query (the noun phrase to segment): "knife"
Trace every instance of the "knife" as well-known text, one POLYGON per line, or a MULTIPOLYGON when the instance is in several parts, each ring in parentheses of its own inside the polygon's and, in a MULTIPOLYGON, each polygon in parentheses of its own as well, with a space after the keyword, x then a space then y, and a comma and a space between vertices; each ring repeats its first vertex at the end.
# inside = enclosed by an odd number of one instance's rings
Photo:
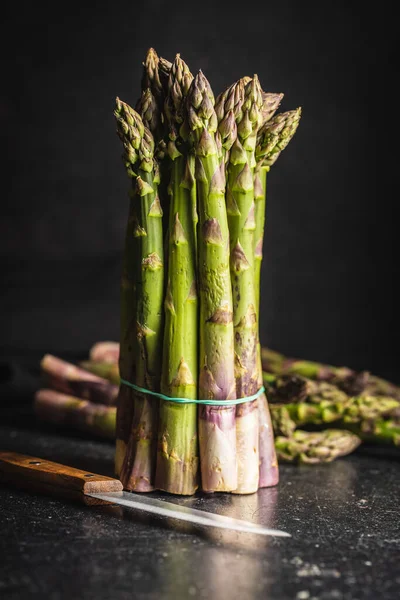
POLYGON ((204 511, 154 498, 150 496, 123 491, 123 485, 119 480, 63 465, 43 459, 11 452, 0 452, 0 482, 12 484, 36 492, 45 493, 83 502, 88 505, 117 504, 165 517, 173 518, 190 522, 197 525, 215 527, 256 534, 286 537, 291 537, 289 533, 280 530, 267 528, 258 524, 204 511))

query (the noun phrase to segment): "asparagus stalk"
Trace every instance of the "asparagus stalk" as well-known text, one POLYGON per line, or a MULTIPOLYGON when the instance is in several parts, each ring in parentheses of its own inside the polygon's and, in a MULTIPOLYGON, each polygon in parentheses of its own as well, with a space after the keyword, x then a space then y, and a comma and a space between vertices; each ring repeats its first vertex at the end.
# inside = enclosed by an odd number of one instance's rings
MULTIPOLYGON (((136 297, 134 315, 127 306, 124 314, 122 310, 122 318, 127 325, 125 330, 133 326, 135 330, 135 384, 144 388, 158 391, 160 386, 163 315, 162 311, 164 278, 163 259, 162 211, 157 191, 159 179, 157 164, 154 158, 154 140, 152 134, 144 125, 139 114, 117 98, 115 113, 118 133, 124 146, 126 166, 133 180, 133 193, 132 202, 138 204, 129 225, 133 248, 125 247, 130 256, 125 258, 125 266, 129 265, 136 274, 136 297), (140 258, 140 264, 135 264, 136 257, 140 258)), ((154 398, 143 393, 134 391, 132 395, 134 400, 134 406, 131 432, 120 473, 120 477, 125 488, 134 491, 149 491, 153 490, 156 452, 156 440, 158 417, 158 404, 154 398)), ((125 386, 121 386, 121 393, 127 393, 125 386)))
POLYGON ((35 393, 34 402, 34 411, 37 416, 44 421, 57 425, 69 427, 108 439, 115 440, 116 411, 116 407, 101 405, 69 395, 64 394, 51 389, 40 389, 35 393))
POLYGON ((99 341, 92 345, 89 351, 89 361, 99 362, 118 363, 119 358, 120 346, 118 342, 110 341, 99 341))
MULTIPOLYGON (((273 117, 283 97, 283 94, 269 94, 263 93, 263 124, 258 133, 255 154, 257 163, 254 178, 255 221, 254 242, 254 276, 256 295, 256 312, 259 317, 260 309, 261 268, 266 206, 266 174, 271 165, 264 163, 269 159, 272 152, 278 144, 283 148, 287 145, 296 130, 300 112, 294 111, 273 117)), ((270 468, 268 463, 261 454, 260 467, 260 474, 259 487, 266 487, 278 484, 278 471, 270 468)), ((264 415, 268 412, 267 398, 264 394, 259 400, 259 406, 263 407, 259 414, 264 415)), ((261 347, 260 342, 258 338, 257 355, 259 367, 261 373, 261 347)), ((260 432, 264 434, 269 430, 263 426, 263 421, 260 421, 260 432)), ((260 448, 267 448, 267 442, 260 439, 260 448)))
POLYGON ((118 393, 118 387, 105 379, 88 372, 68 362, 47 353, 42 359, 40 365, 42 376, 47 387, 51 387, 58 391, 85 399, 96 403, 107 404, 115 404, 118 393))
POLYGON ((355 423, 363 421, 374 421, 383 415, 392 411, 400 409, 400 402, 393 398, 382 396, 376 396, 360 395, 351 399, 351 402, 346 407, 343 413, 343 423, 355 423))
POLYGON ((185 140, 189 134, 194 147, 196 158, 196 182, 199 207, 198 272, 200 311, 199 368, 199 396, 203 399, 221 400, 221 406, 201 405, 199 411, 199 434, 202 489, 207 492, 236 490, 237 484, 235 406, 223 406, 224 400, 236 399, 232 310, 232 293, 229 266, 229 235, 225 202, 225 180, 216 141, 217 119, 214 107, 214 97, 209 83, 200 70, 193 81, 187 97, 186 117, 180 133, 185 140))
POLYGON ((352 422, 348 420, 343 420, 343 427, 350 429, 364 441, 377 444, 393 445, 399 447, 400 447, 400 408, 395 408, 382 416, 374 419, 366 419, 359 422, 352 422))
MULTIPOLYGON (((270 408, 268 403, 266 394, 264 392, 258 399, 259 433, 259 479, 258 484, 259 488, 270 487, 276 486, 279 482, 279 473, 278 462, 274 440, 274 432, 270 408)), ((259 357, 257 362, 260 364, 259 357)))
POLYGON ((160 111, 157 101, 150 88, 148 87, 143 90, 140 98, 135 108, 137 112, 141 117, 144 126, 147 127, 152 134, 154 139, 158 140, 162 138, 163 131, 162 114, 160 111))
MULTIPOLYGON (((194 77, 178 54, 170 70, 168 86, 169 90, 165 105, 165 110, 170 127, 169 154, 172 164, 168 254, 168 274, 165 304, 165 316, 163 368, 161 391, 167 396, 196 399, 198 394, 197 381, 198 363, 197 340, 198 307, 196 277, 196 222, 193 217, 196 195, 194 180, 194 161, 182 139, 177 137, 177 130, 182 120, 183 103, 194 77)), ((163 401, 160 407, 160 416, 156 474, 156 487, 171 493, 189 495, 194 494, 198 486, 197 409, 195 404, 181 404, 163 401)))
POLYGON ((306 402, 319 404, 323 401, 333 402, 340 405, 344 405, 349 402, 349 396, 344 392, 335 386, 327 382, 314 381, 298 375, 275 375, 264 373, 263 379, 269 399, 271 403, 293 403, 306 402))
MULTIPOLYGON (((168 79, 172 64, 158 55, 154 48, 150 48, 147 52, 143 65, 143 71, 141 84, 142 88, 142 95, 135 108, 142 118, 143 123, 151 132, 153 136, 155 145, 154 154, 158 161, 160 169, 159 194, 162 199, 163 213, 163 227, 166 231, 168 227, 169 203, 169 199, 167 189, 167 183, 170 179, 170 166, 167 155, 166 140, 168 136, 168 131, 164 111, 164 107, 168 90, 168 79)), ((167 235, 165 238, 165 244, 167 244, 167 235)), ((168 253, 165 252, 166 259, 168 253)))
POLYGON ((245 85, 252 80, 248 76, 240 79, 229 87, 216 98, 215 105, 215 112, 217 116, 218 124, 218 135, 221 142, 223 163, 227 163, 232 146, 237 138, 237 123, 243 118, 244 89, 245 85))
POLYGON ((141 86, 143 91, 149 89, 155 101, 158 108, 158 114, 161 115, 163 110, 166 89, 165 84, 167 79, 165 69, 168 61, 164 61, 160 66, 160 59, 154 48, 149 48, 146 54, 143 64, 143 68, 141 86))
POLYGON ((359 437, 352 432, 344 430, 327 429, 319 432, 312 432, 296 430, 291 437, 283 437, 279 436, 275 438, 276 449, 279 461, 284 462, 307 464, 315 464, 332 462, 336 458, 350 454, 360 445, 361 441, 359 437))
MULTIPOLYGON (((237 127, 237 136, 230 149, 227 170, 227 210, 230 239, 230 266, 233 300, 233 309, 236 393, 238 397, 245 397, 256 393, 259 388, 259 376, 257 358, 258 327, 256 318, 253 260, 254 232, 255 227, 254 214, 254 178, 256 134, 261 121, 262 95, 257 75, 243 87, 238 84, 237 89, 242 90, 243 98, 239 97, 234 107, 237 111, 237 115, 232 111, 237 127)), ((258 489, 259 471, 259 445, 258 400, 238 405, 236 411, 236 425, 238 472, 238 483, 235 493, 252 493, 258 489)), ((229 121, 225 118, 220 125, 226 125, 229 121)))
POLYGON ((262 98, 262 107, 261 111, 262 115, 262 125, 264 125, 272 118, 279 107, 283 98, 284 94, 282 93, 268 93, 261 90, 262 98))
MULTIPOLYGON (((136 336, 137 289, 140 276, 140 269, 137 263, 138 249, 138 238, 134 232, 138 229, 140 206, 133 187, 131 191, 125 237, 125 245, 123 257, 121 282, 120 287, 120 335, 119 374, 127 381, 134 381, 135 369, 135 357, 137 353, 136 336)), ((126 456, 127 446, 131 435, 135 398, 133 390, 125 385, 120 385, 117 406, 116 435, 115 472, 120 478, 126 456)), ((144 131, 142 121, 138 120, 138 127, 130 127, 125 120, 121 120, 117 132, 124 146, 123 160, 128 174, 134 184, 136 175, 132 169, 132 165, 138 162, 139 158, 138 152, 144 131)), ((125 110, 124 106, 117 98, 117 111, 121 114, 125 110)), ((135 112, 131 118, 128 106, 125 111, 130 119, 129 123, 135 124, 135 112)))
POLYGON ((400 401, 400 387, 382 378, 373 375, 369 375, 367 383, 365 387, 366 392, 371 395, 377 395, 390 396, 400 401))
MULTIPOLYGON (((121 335, 124 340, 123 347, 123 379, 133 382, 134 372, 134 360, 136 331, 132 324, 132 317, 135 313, 137 269, 135 258, 137 244, 132 233, 132 228, 140 221, 138 204, 135 198, 131 198, 127 226, 121 290, 121 335)), ((142 94, 136 105, 136 109, 140 116, 143 124, 151 133, 157 144, 157 155, 162 158, 164 151, 164 143, 163 139, 164 131, 162 109, 164 98, 163 79, 160 69, 160 61, 154 49, 150 48, 147 53, 143 64, 142 89, 142 94)), ((115 458, 116 473, 119 475, 123 464, 132 425, 133 413, 133 392, 125 386, 120 389, 118 400, 116 453, 115 458)), ((129 158, 126 163, 129 176, 130 174, 131 166, 129 158)))
MULTIPOLYGON (((136 329, 135 325, 138 267, 136 263, 137 247, 137 241, 133 234, 138 218, 139 209, 137 200, 131 193, 126 230, 120 289, 120 348, 118 364, 118 373, 127 381, 133 381, 135 370, 136 340, 136 329)), ((120 477, 131 432, 134 407, 134 395, 133 390, 125 385, 120 385, 117 403, 116 438, 115 467, 116 475, 120 477)), ((128 175, 130 172, 130 163, 128 162, 128 175)))
POLYGON ((326 381, 336 386, 349 395, 356 395, 361 393, 367 388, 370 377, 368 372, 357 372, 345 367, 336 367, 315 362, 286 358, 281 354, 264 347, 262 349, 262 363, 264 371, 276 374, 296 374, 319 381, 326 381))
POLYGON ((106 362, 99 362, 87 360, 88 361, 81 361, 80 365, 83 369, 101 377, 117 385, 121 384, 120 383, 120 379, 118 363, 106 362))

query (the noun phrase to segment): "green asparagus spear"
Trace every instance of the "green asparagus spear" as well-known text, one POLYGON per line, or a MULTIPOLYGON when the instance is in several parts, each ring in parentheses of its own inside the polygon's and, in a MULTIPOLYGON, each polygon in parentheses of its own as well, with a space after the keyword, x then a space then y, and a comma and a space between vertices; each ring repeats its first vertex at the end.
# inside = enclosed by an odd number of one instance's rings
POLYGON ((112 341, 99 341, 92 345, 89 351, 89 361, 98 362, 118 363, 120 346, 118 342, 112 341))
MULTIPOLYGON (((172 163, 168 255, 168 273, 165 306, 165 321, 161 391, 168 396, 196 399, 198 395, 198 337, 197 333, 198 311, 196 276, 196 222, 193 218, 196 196, 194 176, 194 159, 187 144, 176 134, 182 119, 183 104, 193 78, 186 64, 177 56, 170 70, 168 86, 169 90, 165 104, 165 111, 170 130, 168 150, 172 163)), ((198 486, 197 409, 195 404, 180 404, 164 401, 160 407, 160 414, 156 476, 156 487, 171 493, 186 495, 194 494, 198 486)))
POLYGON ((158 108, 158 115, 162 114, 166 91, 165 86, 165 63, 160 66, 160 59, 154 48, 149 48, 143 63, 143 69, 141 85, 143 91, 149 88, 158 108))
POLYGON ((87 371, 105 379, 117 385, 121 384, 120 383, 120 379, 118 363, 106 362, 99 362, 87 360, 80 362, 81 368, 87 371))
POLYGON ((400 408, 396 408, 389 411, 383 415, 374 419, 365 419, 359 422, 350 422, 347 420, 343 420, 343 427, 350 429, 360 437, 364 441, 377 444, 393 445, 400 448, 400 408))
POLYGON ((275 444, 279 462, 295 462, 305 464, 315 464, 332 462, 336 458, 350 454, 360 445, 361 441, 359 437, 352 432, 344 430, 327 429, 319 432, 312 432, 296 430, 291 437, 283 437, 279 436, 275 438, 275 444))
POLYGON ((261 111, 262 113, 262 125, 265 125, 273 116, 279 107, 283 98, 284 94, 282 93, 267 93, 262 90, 262 102, 263 102, 261 111))
MULTIPOLYGON (((295 374, 319 381, 326 381, 336 386, 349 395, 353 396, 366 391, 370 378, 369 373, 365 372, 357 372, 345 367, 337 367, 310 361, 299 360, 286 357, 263 346, 262 351, 262 362, 264 371, 276 374, 295 374)), ((393 395, 391 394, 380 394, 383 395, 393 395)))
POLYGON ((365 388, 365 392, 371 395, 390 396, 400 401, 400 386, 394 384, 382 378, 370 374, 367 380, 365 388))
POLYGON ((103 405, 62 393, 56 391, 52 389, 40 389, 35 393, 34 404, 34 412, 41 420, 62 426, 69 427, 108 439, 115 440, 116 411, 116 407, 103 405))
MULTIPOLYGON (((283 97, 283 94, 271 94, 263 93, 263 124, 258 133, 255 154, 257 163, 254 178, 255 221, 254 244, 254 275, 256 295, 256 312, 259 316, 260 304, 261 268, 263 243, 265 223, 266 197, 266 174, 271 165, 264 164, 269 158, 278 143, 283 149, 291 139, 297 127, 300 112, 294 111, 273 117, 283 97), (297 124, 293 125, 292 120, 297 124)), ((259 487, 266 487, 274 484, 274 470, 268 469, 268 465, 261 452, 259 487)), ((261 351, 260 340, 258 340, 257 352, 259 365, 261 362, 261 351)), ((259 404, 268 405, 265 395, 260 397, 259 404)), ((266 446, 260 438, 260 449, 266 446)), ((276 484, 278 475, 276 472, 276 484)))
MULTIPOLYGON (((131 198, 126 233, 120 296, 121 300, 121 312, 120 320, 122 356, 120 358, 120 366, 122 375, 125 380, 133 381, 134 375, 135 340, 136 333, 131 316, 137 312, 135 307, 137 291, 138 267, 135 260, 137 242, 132 234, 132 230, 139 221, 139 207, 135 198, 131 198)), ((152 134, 157 147, 157 156, 162 156, 164 151, 163 139, 164 131, 162 116, 162 108, 164 100, 164 91, 160 71, 159 58, 154 49, 150 48, 147 53, 143 64, 142 87, 142 94, 136 105, 136 109, 142 119, 142 123, 152 134)), ((118 400, 115 469, 118 476, 121 470, 132 425, 133 413, 133 391, 123 385, 120 390, 118 400)), ((129 176, 132 176, 129 156, 125 156, 125 162, 129 176)), ((128 154, 132 155, 132 148, 128 154)), ((134 144, 138 143, 137 137, 134 144)))
POLYGON ((146 88, 142 92, 141 96, 135 108, 139 115, 141 116, 144 126, 147 127, 152 134, 154 139, 157 141, 162 138, 163 134, 162 114, 159 108, 155 97, 150 88, 146 88))
MULTIPOLYGON (((133 180, 133 202, 138 203, 133 222, 129 222, 130 234, 134 239, 132 271, 136 272, 136 291, 135 314, 132 314, 128 306, 124 318, 125 322, 135 329, 135 385, 152 390, 158 391, 160 387, 162 335, 163 329, 163 292, 164 280, 163 257, 162 211, 157 191, 159 179, 157 163, 154 158, 154 142, 152 134, 144 125, 139 114, 117 98, 115 113, 118 133, 124 146, 126 166, 133 180), (137 259, 139 264, 135 264, 135 255, 137 259)), ((121 470, 120 477, 125 488, 134 491, 152 491, 154 483, 158 413, 158 404, 154 398, 143 393, 133 391, 134 407, 131 433, 121 470)), ((121 386, 122 391, 128 386, 121 386)))
POLYGON ((349 400, 349 396, 344 392, 335 386, 327 382, 314 381, 302 376, 294 374, 275 375, 264 373, 263 379, 269 399, 271 403, 280 403, 289 404, 303 402, 318 404, 322 401, 334 402, 341 405, 346 404, 349 400))
POLYGON ((63 393, 79 397, 96 403, 107 404, 115 404, 118 393, 118 387, 102 377, 100 377, 59 358, 47 353, 42 359, 40 364, 41 374, 46 386, 54 389, 63 393))
POLYGON ((252 79, 249 77, 243 77, 233 84, 218 96, 215 102, 215 110, 218 122, 218 135, 221 141, 223 162, 227 163, 230 149, 237 138, 237 124, 243 117, 244 90, 245 86, 252 79))
POLYGON ((199 410, 199 433, 202 485, 203 491, 231 491, 237 488, 235 417, 235 406, 223 407, 224 401, 236 398, 234 370, 234 356, 232 306, 232 293, 229 266, 229 236, 225 200, 225 185, 224 170, 220 168, 221 160, 216 141, 217 117, 214 108, 214 97, 209 83, 200 70, 193 81, 187 97, 185 120, 181 129, 181 135, 185 140, 189 136, 194 148, 196 157, 195 174, 199 207, 198 264, 199 299, 200 303, 199 383, 199 398, 221 400, 221 406, 202 405, 199 410))
MULTIPOLYGON (((239 107, 238 116, 234 115, 237 127, 237 136, 230 149, 227 170, 227 210, 230 239, 230 269, 232 282, 235 361, 236 392, 238 397, 250 396, 257 392, 259 385, 257 354, 258 326, 256 317, 253 261, 254 231, 255 227, 254 214, 254 186, 255 148, 257 131, 261 121, 262 95, 257 75, 244 88, 237 87, 242 90, 243 98, 239 98, 234 107, 239 107)), ((259 464, 258 400, 236 406, 236 415, 237 457, 238 461, 238 485, 235 493, 251 493, 258 490, 259 464)), ((227 124, 226 118, 221 124, 227 124)))
POLYGON ((400 408, 400 402, 391 397, 379 396, 371 396, 364 394, 352 398, 350 403, 346 407, 343 413, 343 423, 355 423, 363 421, 374 421, 387 413, 400 408))

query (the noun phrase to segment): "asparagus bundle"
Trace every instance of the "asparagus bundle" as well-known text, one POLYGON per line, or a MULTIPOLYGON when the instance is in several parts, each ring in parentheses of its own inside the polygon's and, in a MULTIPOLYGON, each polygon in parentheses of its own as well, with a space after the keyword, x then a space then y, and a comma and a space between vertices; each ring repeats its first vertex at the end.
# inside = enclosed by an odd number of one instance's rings
POLYGON ((118 392, 118 387, 110 382, 105 378, 97 376, 68 362, 47 353, 41 360, 40 367, 43 380, 47 387, 50 387, 61 392, 89 400, 96 403, 111 404, 115 404, 118 392))
MULTIPOLYGON (((255 286, 255 176, 258 136, 278 108, 283 94, 268 94, 261 89, 257 76, 242 78, 219 97, 216 106, 211 86, 201 71, 194 78, 178 54, 172 64, 149 49, 144 64, 141 96, 134 109, 117 99, 116 115, 118 132, 124 147, 124 162, 134 183, 128 220, 121 291, 121 351, 118 365, 122 380, 118 399, 116 468, 127 490, 148 491, 156 487, 173 493, 193 494, 197 487, 197 435, 199 439, 201 486, 204 491, 255 492, 260 485, 274 485, 279 481, 270 415, 265 395, 251 402, 246 399, 257 394, 262 384, 257 312, 258 280, 255 286), (142 389, 164 393, 159 409, 159 401, 125 382, 134 383, 142 389), (219 403, 197 407, 189 401, 198 399, 219 403), (156 468, 153 448, 157 429, 158 437, 156 468), (228 402, 238 397, 244 401, 236 406, 228 402), (172 398, 183 399, 184 404, 177 404, 172 398), (160 218, 163 206, 164 223, 160 218)), ((118 373, 103 365, 84 364, 97 373, 108 373, 116 382, 118 373)), ((280 140, 280 151, 286 143, 287 133, 280 140)))

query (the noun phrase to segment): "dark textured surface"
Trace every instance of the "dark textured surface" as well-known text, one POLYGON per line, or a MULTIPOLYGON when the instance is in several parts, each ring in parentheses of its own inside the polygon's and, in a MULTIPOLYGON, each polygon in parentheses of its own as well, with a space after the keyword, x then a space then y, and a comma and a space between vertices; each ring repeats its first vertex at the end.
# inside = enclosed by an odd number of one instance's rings
MULTIPOLYGON (((206 598, 290 600, 328 600, 397 599, 399 586, 400 531, 399 522, 400 498, 399 461, 396 455, 388 459, 361 453, 322 467, 281 466, 281 482, 278 488, 263 490, 251 496, 224 495, 178 499, 173 501, 283 529, 291 533, 293 538, 268 538, 215 530, 195 529, 188 524, 142 515, 132 510, 118 507, 87 507, 22 492, 0 485, 0 597, 5 600, 39 597, 48 599, 93 598, 108 600, 143 599, 149 600, 206 598)), ((3 419, 0 428, 0 448, 24 452, 112 476, 113 445, 40 429, 16 428, 3 419)))

